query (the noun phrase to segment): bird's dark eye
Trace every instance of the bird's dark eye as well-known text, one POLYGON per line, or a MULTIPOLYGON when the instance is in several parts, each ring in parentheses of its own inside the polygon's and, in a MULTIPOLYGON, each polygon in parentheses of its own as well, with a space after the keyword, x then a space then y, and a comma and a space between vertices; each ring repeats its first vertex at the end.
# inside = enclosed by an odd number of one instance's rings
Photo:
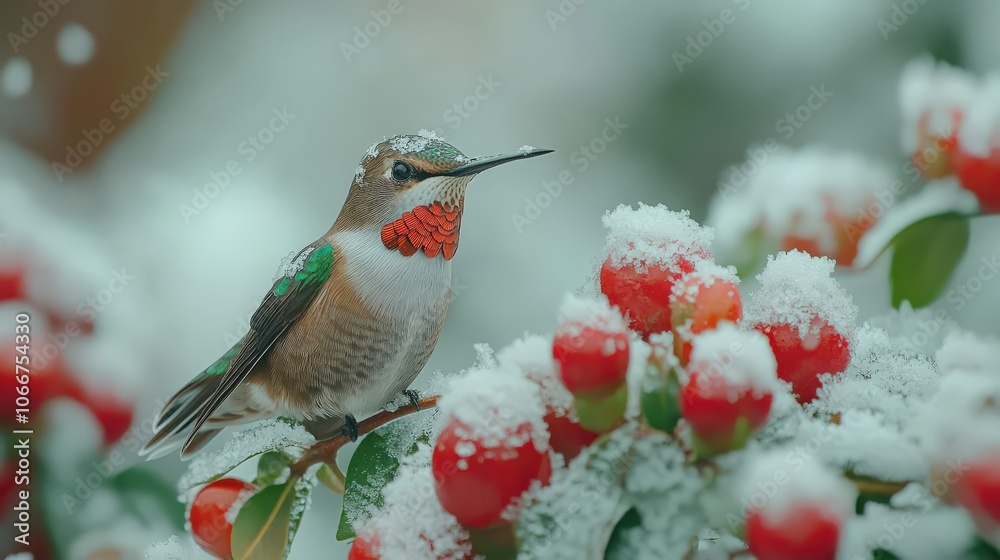
POLYGON ((392 178, 397 181, 402 182, 407 180, 413 175, 413 168, 408 164, 402 161, 398 161, 393 164, 391 172, 392 178))

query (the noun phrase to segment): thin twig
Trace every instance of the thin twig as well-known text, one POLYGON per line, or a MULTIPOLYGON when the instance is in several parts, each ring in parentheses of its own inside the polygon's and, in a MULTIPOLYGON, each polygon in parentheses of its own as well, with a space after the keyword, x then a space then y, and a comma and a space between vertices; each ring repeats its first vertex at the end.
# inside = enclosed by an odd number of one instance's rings
MULTIPOLYGON (((339 435, 329 439, 318 442, 309 447, 304 453, 291 467, 292 475, 302 475, 312 464, 336 462, 338 450, 352 441, 345 435, 339 435)), ((357 432, 359 437, 369 433, 392 421, 419 411, 435 408, 440 397, 436 395, 420 399, 417 406, 409 404, 392 411, 383 411, 358 423, 357 432)))

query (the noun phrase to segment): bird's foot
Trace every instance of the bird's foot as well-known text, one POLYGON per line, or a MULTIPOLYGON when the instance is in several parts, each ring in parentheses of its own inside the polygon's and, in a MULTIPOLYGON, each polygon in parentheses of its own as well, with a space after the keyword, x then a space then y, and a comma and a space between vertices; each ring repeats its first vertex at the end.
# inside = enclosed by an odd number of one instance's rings
POLYGON ((402 393, 407 397, 414 408, 418 411, 420 411, 420 403, 419 405, 420 396, 419 392, 415 390, 411 389, 405 389, 402 393))
POLYGON ((342 430, 342 434, 350 439, 351 443, 357 441, 358 437, 358 424, 355 418, 351 415, 347 415, 344 420, 345 424, 342 430))

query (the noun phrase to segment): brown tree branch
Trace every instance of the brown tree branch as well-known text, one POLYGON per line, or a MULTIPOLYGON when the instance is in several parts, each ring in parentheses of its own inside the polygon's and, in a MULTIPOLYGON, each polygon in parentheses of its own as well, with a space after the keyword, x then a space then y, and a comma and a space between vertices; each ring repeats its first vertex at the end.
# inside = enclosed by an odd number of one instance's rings
MULTIPOLYGON (((335 463, 338 450, 352 441, 345 435, 339 435, 330 439, 317 442, 308 448, 304 453, 291 467, 292 476, 301 475, 312 465, 319 463, 335 463)), ((369 433, 392 421, 419 411, 435 408, 440 397, 436 395, 420 399, 416 406, 409 404, 392 411, 382 411, 358 423, 357 432, 359 437, 369 433)))

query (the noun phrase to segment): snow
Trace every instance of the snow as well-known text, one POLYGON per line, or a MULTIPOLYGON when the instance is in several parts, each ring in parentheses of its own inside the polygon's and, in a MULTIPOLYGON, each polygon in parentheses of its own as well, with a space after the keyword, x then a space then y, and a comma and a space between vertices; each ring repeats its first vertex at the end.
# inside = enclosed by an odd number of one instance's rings
POLYGON ((302 270, 309 256, 314 251, 314 247, 309 246, 298 252, 292 251, 283 259, 276 272, 272 282, 275 282, 283 278, 294 278, 295 275, 302 270))
MULTIPOLYGON (((859 558, 871 558, 873 550, 880 548, 902 559, 939 559, 965 557, 963 553, 969 546, 975 534, 975 528, 967 513, 959 508, 937 508, 937 501, 925 495, 916 507, 894 510, 882 504, 870 502, 865 507, 864 516, 850 518, 842 530, 837 555, 838 560, 853 560, 859 558)), ((909 487, 900 493, 910 491, 909 487)))
POLYGON ((224 517, 230 524, 235 523, 237 517, 244 504, 255 494, 255 490, 244 489, 239 492, 236 498, 225 512, 224 517))
POLYGON ((390 147, 397 152, 401 154, 409 154, 419 152, 425 150, 432 139, 428 137, 418 135, 414 136, 408 135, 399 135, 390 139, 390 147))
POLYGON ((947 333, 940 348, 935 355, 935 359, 941 371, 967 371, 980 372, 996 376, 1000 359, 1000 339, 979 335, 956 328, 947 333))
POLYGON ((628 464, 628 453, 635 429, 627 426, 611 433, 604 444, 587 449, 564 469, 554 471, 549 486, 536 488, 525 497, 530 505, 522 511, 517 526, 518 540, 523 543, 518 560, 575 560, 592 557, 592 550, 601 550, 606 543, 617 521, 630 507, 619 479, 628 464))
POLYGON ((516 368, 508 365, 473 369, 450 384, 438 404, 443 423, 455 419, 461 424, 459 435, 476 441, 484 450, 501 446, 518 447, 530 440, 538 451, 548 450, 548 435, 544 420, 545 408, 539 396, 539 387, 516 368), (527 431, 521 428, 528 425, 527 431))
POLYGON ((227 472, 251 457, 273 449, 304 448, 314 444, 315 440, 302 425, 282 418, 275 418, 263 421, 249 429, 233 433, 221 450, 214 452, 202 452, 191 460, 187 471, 180 479, 177 486, 182 495, 187 493, 192 489, 211 480, 221 473, 227 472))
POLYGON ((735 266, 721 266, 710 260, 701 260, 695 263, 695 269, 684 277, 683 281, 675 283, 672 289, 672 295, 676 298, 684 298, 691 301, 696 297, 700 289, 710 287, 718 281, 738 286, 740 282, 735 266))
POLYGON ((824 320, 840 333, 849 337, 854 330, 858 309, 851 297, 832 276, 836 262, 824 257, 813 257, 803 252, 794 250, 769 257, 765 269, 757 277, 761 286, 750 294, 750 301, 745 310, 745 323, 751 325, 771 325, 788 324, 799 329, 801 336, 805 337, 816 318, 824 320))
POLYGON ((751 157, 748 162, 723 174, 724 179, 709 216, 708 224, 716 228, 720 255, 733 261, 745 238, 753 229, 760 227, 772 246, 780 247, 787 236, 815 240, 823 254, 835 254, 843 240, 844 226, 853 226, 860 229, 865 223, 863 211, 875 200, 876 193, 888 190, 894 177, 890 169, 884 164, 851 152, 833 150, 822 146, 810 146, 799 149, 781 146, 761 164, 751 157), (746 175, 745 183, 734 187, 736 175, 746 175), (751 165, 756 169, 748 174, 741 170, 751 165))
POLYGON ((972 101, 959 129, 959 143, 962 149, 968 154, 982 158, 989 157, 992 151, 1000 148, 1000 75, 993 75, 987 77, 984 84, 972 101))
POLYGON ((583 297, 568 293, 564 298, 559 310, 559 324, 556 335, 571 335, 579 332, 580 327, 587 326, 607 332, 627 332, 627 324, 617 308, 612 308, 607 299, 602 295, 595 297, 583 297))
POLYGON ((629 265, 642 273, 647 265, 656 264, 671 269, 676 269, 675 255, 706 252, 715 236, 713 230, 692 220, 688 211, 671 211, 664 205, 651 206, 639 203, 637 209, 621 204, 613 211, 607 212, 602 219, 607 232, 605 251, 614 266, 621 267, 629 265))
POLYGON ((974 195, 961 187, 954 178, 931 181, 919 192, 888 208, 885 214, 861 237, 858 247, 858 252, 852 266, 859 269, 866 268, 884 251, 891 240, 908 226, 924 218, 945 213, 954 212, 962 214, 975 214, 978 209, 978 201, 974 195))
MULTIPOLYGON (((735 400, 748 389, 758 393, 771 393, 776 385, 776 376, 777 364, 768 340, 764 335, 754 331, 741 331, 733 322, 723 321, 715 329, 704 332, 694 339, 690 361, 687 368, 690 373, 696 371, 709 376, 719 376, 724 380, 731 400, 735 400)), ((709 379, 700 379, 704 384, 709 379)))
POLYGON ((471 551, 467 533, 457 522, 453 516, 445 511, 435 497, 435 485, 430 462, 432 452, 429 446, 421 443, 414 454, 403 458, 397 476, 383 490, 385 501, 381 512, 377 513, 369 527, 375 531, 380 541, 379 553, 381 558, 437 558, 443 560, 464 560, 471 551))
POLYGON ((535 147, 528 145, 523 145, 517 150, 520 152, 529 152, 535 150, 535 147))
POLYGON ((952 67, 943 62, 935 62, 930 56, 913 59, 903 70, 898 87, 898 96, 903 118, 901 138, 903 149, 907 154, 917 150, 919 133, 921 126, 928 133, 941 137, 948 137, 952 131, 954 114, 966 109, 976 94, 979 86, 977 78, 964 70, 952 67))
POLYGON ((972 461, 1000 450, 1000 377, 993 370, 989 376, 977 371, 946 371, 942 377, 939 390, 926 404, 911 424, 909 434, 919 442, 923 451, 933 464, 943 464, 949 461, 972 461))
POLYGON ((181 544, 178 537, 174 535, 165 540, 151 544, 146 550, 144 556, 146 560, 188 560, 191 556, 188 552, 181 544))
POLYGON ((744 472, 740 496, 741 500, 773 523, 780 523, 786 516, 794 513, 794 506, 807 505, 820 508, 841 519, 846 519, 853 514, 858 491, 839 471, 813 458, 796 457, 787 450, 778 448, 764 453, 751 459, 744 472))
POLYGON ((577 418, 573 403, 573 396, 565 387, 557 374, 552 356, 552 338, 535 335, 524 335, 497 353, 497 360, 501 366, 508 366, 520 370, 526 378, 538 385, 540 397, 544 405, 559 417, 567 416, 576 422, 577 418))

